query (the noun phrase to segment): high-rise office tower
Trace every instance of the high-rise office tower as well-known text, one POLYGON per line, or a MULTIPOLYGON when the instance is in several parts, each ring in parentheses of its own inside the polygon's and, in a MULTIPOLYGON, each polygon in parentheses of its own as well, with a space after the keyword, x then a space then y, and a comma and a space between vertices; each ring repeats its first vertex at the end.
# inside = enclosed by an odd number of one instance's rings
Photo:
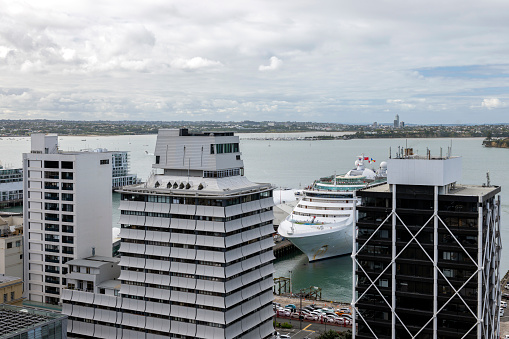
POLYGON ((120 338, 269 338, 273 331, 272 319, 273 253, 273 201, 271 184, 252 183, 244 176, 238 137, 228 132, 214 132, 199 134, 190 134, 187 129, 175 130, 160 130, 157 138, 154 168, 159 172, 152 175, 146 183, 121 188, 120 218, 121 258, 119 264, 121 271, 118 280, 100 280, 101 272, 96 267, 105 265, 102 258, 92 258, 68 262, 72 269, 68 281, 72 286, 63 293, 63 312, 69 315, 69 332, 75 337, 120 338), (95 294, 77 289, 77 285, 86 285, 85 281, 93 282, 95 294), (117 290, 110 292, 108 286, 118 286, 117 290))
POLYGON ((461 157, 432 157, 429 152, 425 157, 413 156, 409 149, 395 158, 388 160, 388 184, 356 192, 363 200, 358 212, 356 249, 353 254, 354 262, 354 290, 353 303, 356 309, 358 330, 354 338, 485 338, 496 339, 499 334, 499 303, 500 299, 499 270, 501 244, 500 235, 500 187, 487 184, 481 186, 461 185, 455 183, 461 178, 461 157))
POLYGON ((393 125, 394 128, 400 128, 400 125, 399 116, 400 115, 396 114, 393 125))
POLYGON ((59 303, 61 288, 67 285, 65 278, 67 261, 92 255, 111 256, 112 241, 111 228, 112 221, 111 178, 111 153, 77 152, 59 152, 57 135, 33 134, 31 138, 31 153, 23 153, 23 164, 24 186, 23 190, 24 238, 24 290, 28 300, 55 304, 59 303))

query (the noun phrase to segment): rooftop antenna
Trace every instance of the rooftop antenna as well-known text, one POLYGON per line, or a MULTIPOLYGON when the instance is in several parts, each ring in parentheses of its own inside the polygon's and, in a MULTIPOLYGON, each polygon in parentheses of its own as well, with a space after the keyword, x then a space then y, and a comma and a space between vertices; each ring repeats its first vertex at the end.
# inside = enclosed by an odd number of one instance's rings
POLYGON ((442 158, 442 147, 440 147, 440 158, 442 158))
POLYGON ((393 158, 392 157, 392 151, 390 146, 389 151, 389 159, 393 158))
POLYGON ((487 182, 487 187, 490 187, 490 176, 489 169, 486 174, 487 182))

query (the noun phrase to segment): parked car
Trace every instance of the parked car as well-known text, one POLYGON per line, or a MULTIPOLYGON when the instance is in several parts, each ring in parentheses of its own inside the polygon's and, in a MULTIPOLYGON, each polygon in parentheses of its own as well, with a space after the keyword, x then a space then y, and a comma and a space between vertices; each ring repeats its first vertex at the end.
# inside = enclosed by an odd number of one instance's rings
POLYGON ((290 308, 294 310, 298 309, 297 308, 294 304, 289 304, 284 307, 286 308, 290 308))
POLYGON ((318 316, 313 314, 306 314, 304 317, 304 319, 309 320, 315 321, 318 320, 318 316))
POLYGON ((509 284, 508 282, 505 286, 506 289, 509 289, 509 284))
POLYGON ((291 338, 290 335, 286 334, 283 334, 279 336, 279 338, 284 339, 290 339, 291 338))
POLYGON ((508 307, 507 306, 507 302, 505 301, 501 301, 501 302, 500 306, 504 308, 508 307))
POLYGON ((504 310, 505 309, 501 308, 499 309, 499 313, 501 317, 504 316, 504 310))

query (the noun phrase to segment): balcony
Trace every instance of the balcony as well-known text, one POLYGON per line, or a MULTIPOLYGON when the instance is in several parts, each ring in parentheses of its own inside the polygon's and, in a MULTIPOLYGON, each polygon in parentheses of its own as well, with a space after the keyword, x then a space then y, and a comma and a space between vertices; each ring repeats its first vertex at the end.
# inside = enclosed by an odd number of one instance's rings
POLYGON ((59 215, 57 214, 51 214, 47 213, 46 215, 45 213, 45 220, 50 221, 59 221, 59 215))
POLYGON ((45 199, 48 200, 59 200, 59 194, 57 193, 45 193, 44 196, 45 199))
POLYGON ((62 204, 61 210, 64 212, 73 212, 73 205, 67 204, 62 204))
POLYGON ((55 242, 59 242, 60 240, 58 235, 56 235, 46 234, 45 237, 45 241, 55 242))
POLYGON ((59 211, 59 204, 55 203, 45 203, 45 210, 59 211))
POLYGON ((46 287, 45 292, 51 294, 59 295, 60 294, 59 289, 60 288, 52 287, 46 287))
POLYGON ((74 216, 72 215, 62 215, 62 222, 73 222, 74 220, 74 216))
POLYGON ((45 270, 46 274, 47 273, 59 274, 60 273, 59 268, 59 267, 50 266, 46 265, 45 270))
POLYGON ((49 179, 59 179, 59 172, 45 172, 44 178, 49 179))
POLYGON ((50 182, 45 182, 45 186, 44 184, 45 189, 51 189, 58 190, 59 188, 59 187, 58 183, 50 182))
POLYGON ((62 193, 62 199, 60 200, 65 201, 73 201, 73 196, 72 194, 62 193))
POLYGON ((60 261, 58 256, 46 255, 45 258, 45 262, 55 263, 59 263, 60 261))
POLYGON ((46 252, 50 252, 59 253, 60 249, 59 251, 59 246, 55 245, 45 245, 45 250, 46 252))
POLYGON ((57 224, 45 224, 45 231, 58 232, 59 232, 59 225, 57 224))
POLYGON ((69 247, 63 246, 62 251, 62 253, 67 254, 74 254, 74 250, 73 247, 69 247))
POLYGON ((48 276, 45 277, 45 282, 47 283, 56 284, 60 284, 60 278, 56 277, 48 276))
POLYGON ((63 225, 62 226, 62 232, 67 233, 73 233, 74 231, 74 230, 73 226, 63 225))
POLYGON ((67 236, 63 236, 62 241, 64 243, 69 244, 73 244, 74 237, 67 236))
POLYGON ((73 173, 71 172, 62 172, 62 179, 67 180, 73 180, 73 173))
POLYGON ((73 184, 71 183, 62 183, 62 190, 73 190, 73 184))

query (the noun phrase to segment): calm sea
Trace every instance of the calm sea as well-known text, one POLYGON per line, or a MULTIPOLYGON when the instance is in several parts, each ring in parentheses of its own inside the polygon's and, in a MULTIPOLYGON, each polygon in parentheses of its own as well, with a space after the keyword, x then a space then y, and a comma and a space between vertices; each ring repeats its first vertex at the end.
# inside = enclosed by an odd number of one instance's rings
MULTIPOLYGON (((371 165, 376 166, 382 161, 388 159, 390 148, 394 156, 399 147, 411 147, 419 154, 425 154, 428 147, 433 155, 439 155, 441 147, 444 155, 452 145, 452 153, 463 157, 462 184, 481 184, 486 182, 486 174, 489 170, 491 184, 502 186, 502 242, 509 245, 509 202, 509 177, 507 172, 509 161, 509 150, 484 148, 480 138, 460 139, 383 139, 320 141, 278 140, 252 140, 253 134, 238 134, 241 139, 241 149, 245 167, 245 175, 251 180, 257 182, 268 182, 280 187, 298 188, 307 186, 320 177, 343 173, 352 168, 357 156, 363 154, 375 160, 371 165)), ((294 290, 316 286, 322 288, 322 297, 330 300, 351 301, 352 262, 349 256, 341 257, 309 264, 305 255, 294 255, 279 260, 275 263, 276 269, 275 276, 291 276, 294 290)), ((60 149, 76 151, 89 148, 106 148, 110 150, 130 150, 131 170, 144 180, 151 174, 156 135, 144 136, 76 137, 59 137, 60 149)), ((0 138, 0 162, 10 167, 22 166, 22 152, 30 152, 30 138, 0 138)), ((503 275, 509 268, 509 246, 504 246, 502 250, 502 259, 501 270, 503 275)), ((118 205, 119 195, 114 195, 114 224, 118 219, 118 205)), ((283 138, 297 135, 287 133, 278 135, 283 138)), ((257 138, 265 136, 258 134, 257 138)))

